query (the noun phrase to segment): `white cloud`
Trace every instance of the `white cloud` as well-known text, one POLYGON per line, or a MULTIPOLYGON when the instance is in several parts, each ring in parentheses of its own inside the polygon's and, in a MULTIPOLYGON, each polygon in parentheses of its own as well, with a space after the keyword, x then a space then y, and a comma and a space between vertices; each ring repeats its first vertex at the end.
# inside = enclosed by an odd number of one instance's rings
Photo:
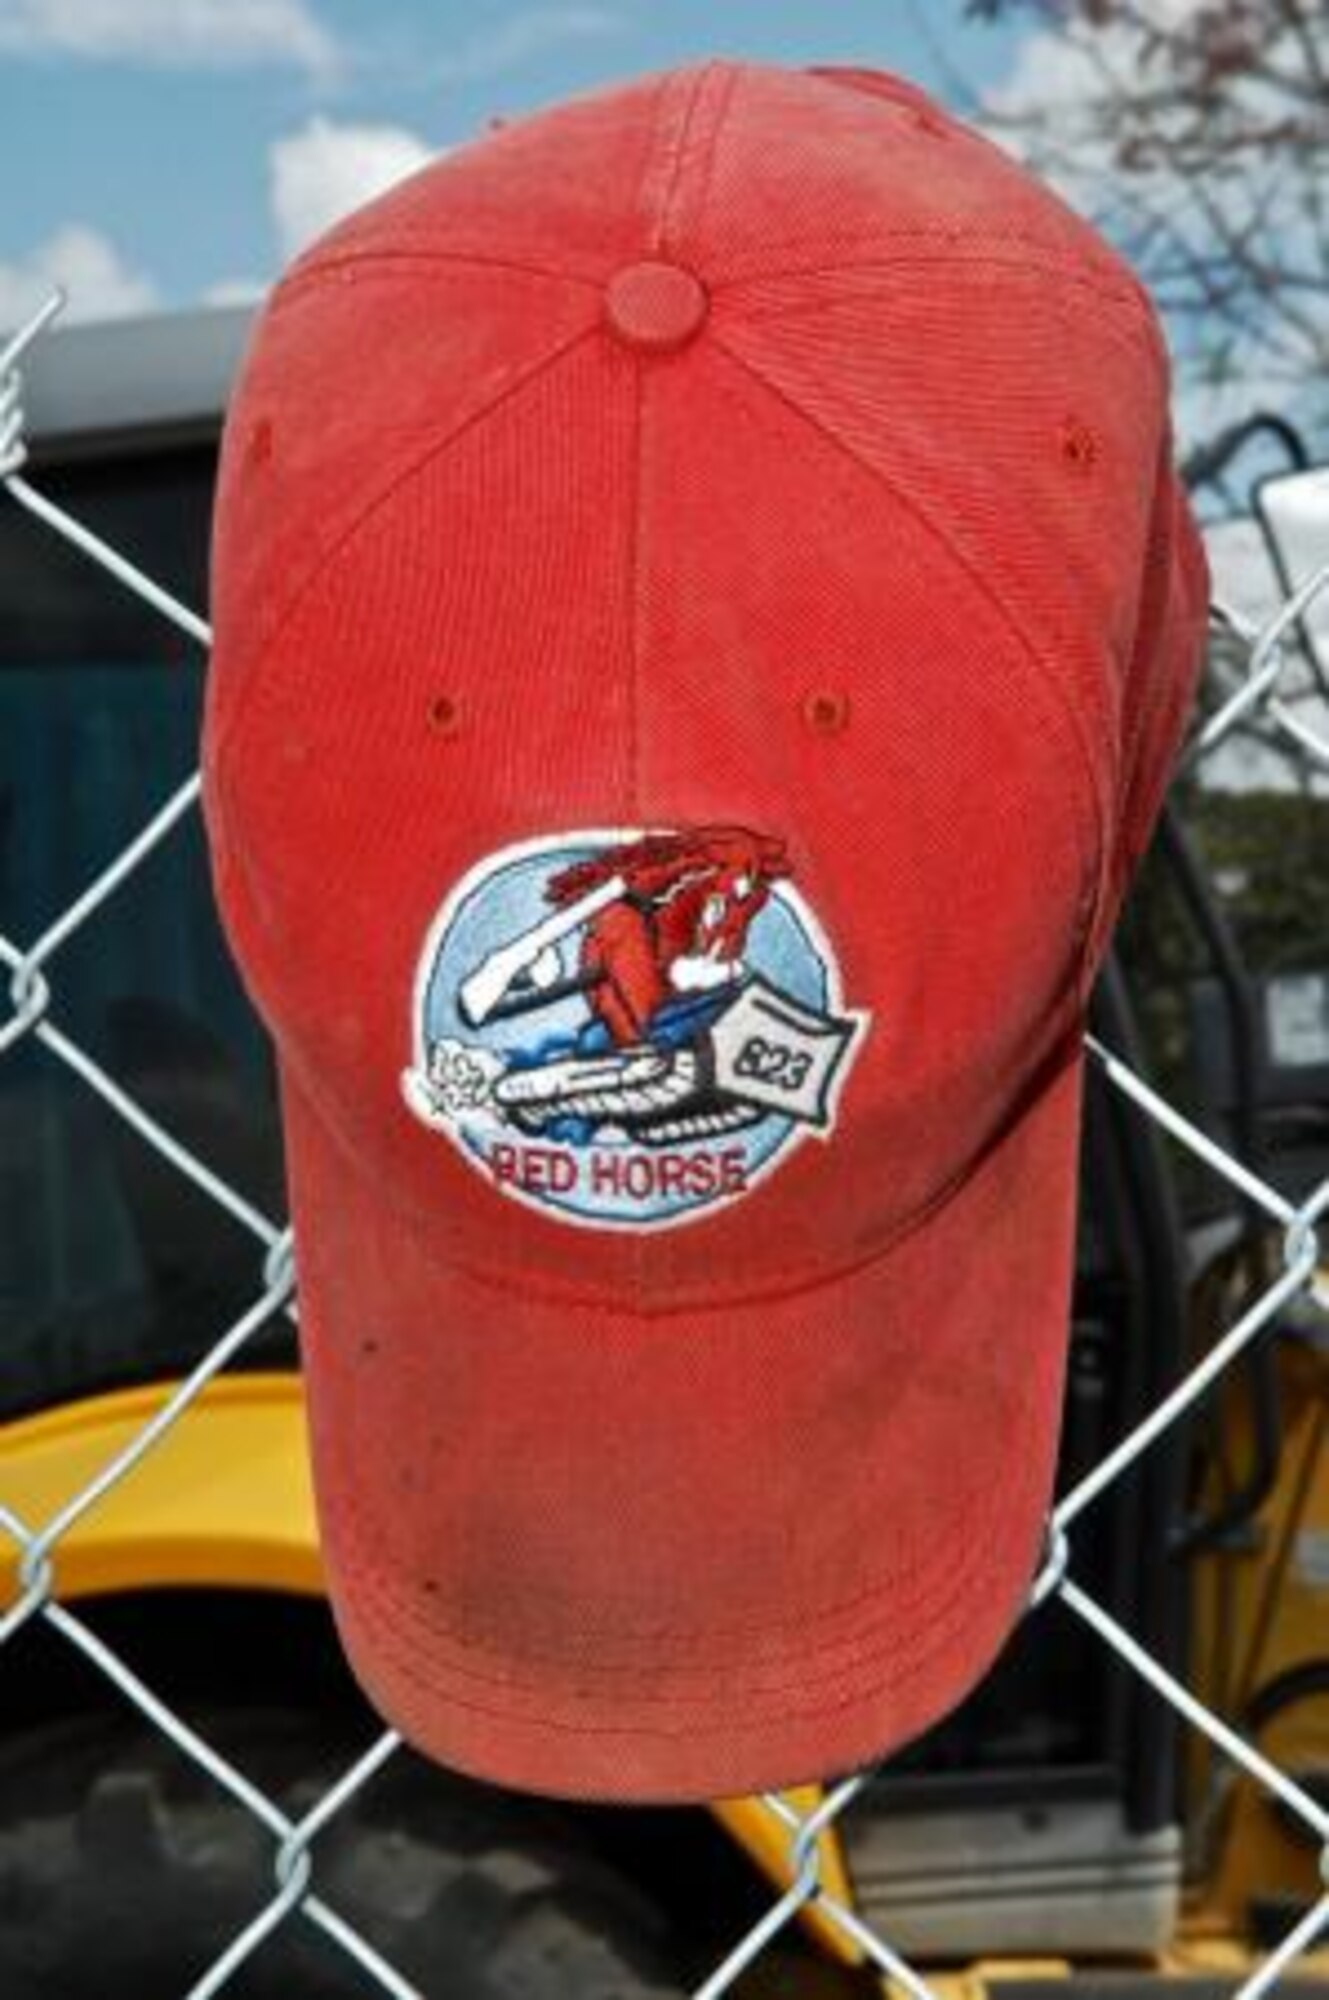
POLYGON ((267 286, 264 280, 241 276, 218 280, 207 286, 201 295, 202 304, 213 306, 248 305, 258 302, 265 294, 267 286))
POLYGON ((1032 163, 1065 197, 1081 208, 1091 208, 1093 192, 1111 179, 1114 132, 1104 129, 1101 109, 1106 75, 1114 73, 1121 54, 1120 37, 1112 29, 1096 31, 1092 42, 1081 43, 1053 30, 1036 30, 1019 43, 1007 78, 982 93, 989 135, 1014 154, 1032 163))
POLYGON ((316 115, 303 128, 274 142, 269 154, 272 209, 283 261, 291 258, 348 212, 381 193, 437 155, 419 136, 399 126, 338 123, 316 115))
POLYGON ((516 67, 549 50, 568 43, 599 39, 617 32, 624 26, 622 16, 609 6, 589 4, 537 6, 518 12, 464 43, 454 55, 442 57, 432 68, 431 74, 441 81, 468 81, 492 76, 516 67))
POLYGON ((126 264, 112 241, 99 231, 83 223, 66 223, 21 259, 0 262, 0 326, 12 328, 30 316, 58 284, 69 294, 62 320, 106 319, 150 311, 160 303, 157 288, 150 278, 126 264))
POLYGON ((0 51, 27 56, 55 55, 107 62, 136 62, 156 67, 227 68, 263 65, 292 65, 323 76, 337 69, 341 56, 334 36, 312 11, 307 0, 0 0, 0 51))
MULTIPOLYGON (((1076 113, 1091 107, 1102 95, 1105 78, 1114 76, 1124 90, 1139 83, 1141 37, 1134 24, 1109 19, 1090 28, 1080 40, 1062 29, 1034 29, 1017 43, 1011 68, 1003 82, 984 91, 983 102, 994 112, 1018 115, 1076 113)), ((1167 34, 1183 27, 1194 10, 1194 0, 1138 0, 1132 13, 1167 34)))
POLYGON ((1074 104, 1093 83, 1093 69, 1083 48, 1058 33, 1040 30, 1029 34, 1017 44, 1011 69, 1001 83, 990 86, 983 94, 984 106, 994 113, 1021 116, 1035 112, 1054 113, 1068 103, 1074 104))

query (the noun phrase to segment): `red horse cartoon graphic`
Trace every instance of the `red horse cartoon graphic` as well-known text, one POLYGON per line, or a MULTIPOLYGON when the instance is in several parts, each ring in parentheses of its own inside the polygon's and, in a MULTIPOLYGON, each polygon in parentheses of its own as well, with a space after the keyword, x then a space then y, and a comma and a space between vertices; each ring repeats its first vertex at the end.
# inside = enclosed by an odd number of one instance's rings
POLYGON ((739 975, 749 926, 768 899, 773 883, 792 874, 784 841, 740 827, 718 826, 641 837, 606 850, 551 877, 545 899, 557 908, 575 905, 614 883, 619 892, 592 915, 584 934, 578 966, 590 1006, 619 1048, 643 1042, 651 1019, 667 999, 724 985, 739 975))

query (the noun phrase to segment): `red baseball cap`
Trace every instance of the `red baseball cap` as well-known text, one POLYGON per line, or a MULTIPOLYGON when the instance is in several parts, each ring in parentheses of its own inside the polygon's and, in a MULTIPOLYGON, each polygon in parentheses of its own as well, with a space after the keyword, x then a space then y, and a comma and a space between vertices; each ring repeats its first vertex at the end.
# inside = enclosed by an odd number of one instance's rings
POLYGON ((1166 352, 1141 285, 1095 234, 996 148, 892 76, 715 62, 629 83, 524 119, 449 154, 335 228, 291 267, 262 314, 228 418, 213 543, 216 634, 205 723, 204 794, 218 898, 245 980, 277 1043, 316 1483, 331 1602, 352 1665, 375 1705, 423 1751, 486 1780, 599 1799, 692 1800, 830 1776, 878 1758, 947 1712, 984 1673, 1023 1608, 1039 1559, 1059 1428, 1073 1253, 1083 1010, 1126 880, 1149 835, 1202 655, 1207 574, 1171 461, 1166 352))

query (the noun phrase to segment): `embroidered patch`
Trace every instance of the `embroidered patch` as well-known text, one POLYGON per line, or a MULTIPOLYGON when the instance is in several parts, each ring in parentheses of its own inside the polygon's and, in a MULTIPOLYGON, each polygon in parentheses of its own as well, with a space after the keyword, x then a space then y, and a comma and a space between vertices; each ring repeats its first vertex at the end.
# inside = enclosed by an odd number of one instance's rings
POLYGON ((445 1135, 497 1190, 573 1224, 643 1228, 680 1224, 741 1197, 808 1135, 829 1136, 841 1086, 870 1017, 842 1004, 838 966, 821 927, 797 890, 783 840, 737 826, 674 831, 570 833, 509 846, 478 863, 448 894, 429 929, 418 968, 413 1001, 413 1061, 401 1078, 406 1104, 426 1125, 445 1135))

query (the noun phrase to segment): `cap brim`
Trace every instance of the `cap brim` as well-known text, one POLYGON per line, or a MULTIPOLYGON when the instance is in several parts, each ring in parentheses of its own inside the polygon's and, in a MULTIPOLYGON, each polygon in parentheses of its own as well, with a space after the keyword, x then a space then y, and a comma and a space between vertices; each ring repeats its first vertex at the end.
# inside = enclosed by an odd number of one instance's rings
POLYGON ((429 1756, 483 1779, 537 1792, 605 1800, 691 1801, 827 1778, 875 1761, 940 1718, 982 1677, 1019 1615, 1038 1562, 1060 1422, 1072 1266, 1082 1061, 1074 1054, 969 1174, 885 1250, 829 1281, 738 1305, 641 1316, 547 1296, 450 1266, 329 1129, 286 1069, 283 1088, 317 1501, 332 1606, 353 1670, 381 1714, 429 1756))

